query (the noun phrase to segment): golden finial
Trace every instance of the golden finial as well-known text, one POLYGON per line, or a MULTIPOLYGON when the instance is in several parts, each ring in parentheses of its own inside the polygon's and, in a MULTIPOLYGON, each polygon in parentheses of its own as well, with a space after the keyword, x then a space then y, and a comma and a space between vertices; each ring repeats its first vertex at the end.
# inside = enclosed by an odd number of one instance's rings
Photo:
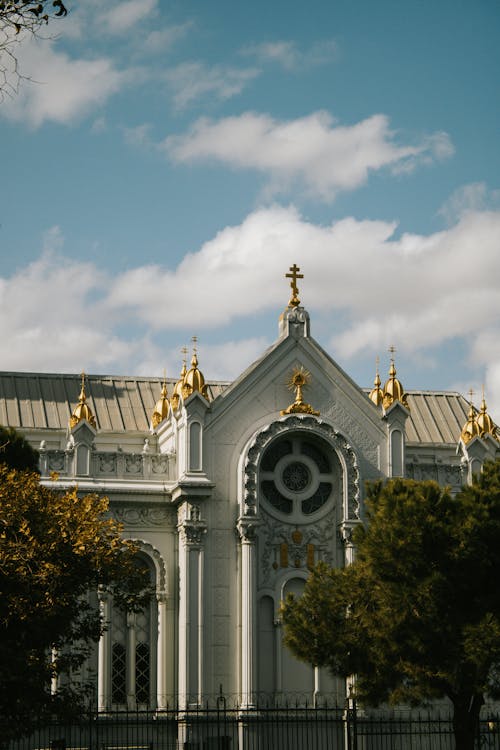
POLYGON ((168 417, 170 412, 167 392, 166 371, 164 368, 163 375, 163 382, 160 397, 156 403, 152 414, 151 421, 153 428, 155 428, 168 417))
POLYGON ((394 356, 396 349, 392 344, 388 350, 391 356, 390 361, 389 377, 384 386, 383 403, 384 409, 388 409, 395 401, 399 401, 405 408, 409 410, 409 407, 406 394, 401 383, 396 376, 397 372, 395 367, 394 356))
POLYGON ((487 434, 491 434, 494 438, 499 439, 496 426, 489 414, 487 412, 487 406, 485 398, 484 383, 482 386, 482 398, 480 411, 476 418, 481 437, 487 434))
POLYGON ((301 279, 304 278, 303 274, 300 274, 300 268, 294 263, 292 267, 289 269, 291 273, 286 273, 285 278, 291 278, 290 286, 292 291, 292 295, 287 306, 291 307, 295 307, 299 306, 300 302, 298 295, 299 293, 297 285, 297 279, 301 279))
POLYGON ((470 401, 469 402, 470 407, 467 420, 461 431, 461 436, 460 436, 464 443, 467 443, 476 437, 480 436, 480 428, 476 416, 476 410, 473 404, 474 391, 470 387, 469 392, 470 401))
POLYGON ((199 391, 208 401, 208 391, 203 374, 198 368, 197 347, 197 336, 192 336, 193 347, 193 351, 191 363, 191 368, 186 372, 181 391, 184 400, 195 391, 199 391))
POLYGON ((96 428, 96 422, 94 417, 90 408, 86 403, 85 382, 85 372, 82 370, 81 377, 81 388, 79 397, 79 401, 72 414, 69 423, 70 429, 74 428, 80 421, 85 420, 93 427, 96 428))
POLYGON ((184 385, 184 382, 187 371, 186 363, 188 350, 186 346, 181 347, 182 362, 182 366, 180 376, 173 389, 171 399, 171 403, 174 410, 176 410, 179 404, 179 400, 182 393, 182 389, 184 385))
POLYGON ((289 390, 295 390, 295 401, 285 409, 279 412, 283 416, 290 414, 299 413, 311 414, 317 416, 319 415, 319 411, 315 411, 310 404, 303 402, 303 388, 307 386, 310 383, 311 377, 310 373, 301 366, 300 368, 295 367, 287 383, 289 390))
POLYGON ((376 360, 376 373, 374 381, 374 386, 369 395, 370 400, 377 406, 381 405, 383 401, 384 394, 381 388, 381 381, 379 373, 379 358, 377 355, 376 360))

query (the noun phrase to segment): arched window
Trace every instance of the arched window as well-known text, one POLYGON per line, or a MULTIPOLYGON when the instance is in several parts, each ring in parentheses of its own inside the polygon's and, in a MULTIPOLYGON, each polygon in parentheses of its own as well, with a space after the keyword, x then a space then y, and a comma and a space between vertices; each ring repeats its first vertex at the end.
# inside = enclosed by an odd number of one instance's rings
MULTIPOLYGON (((125 611, 115 603, 112 604, 110 622, 111 656, 111 702, 114 707, 121 708, 151 707, 154 703, 156 670, 157 606, 153 596, 141 612, 125 611)), ((151 584, 155 585, 155 575, 153 566, 147 558, 140 556, 137 564, 145 569, 149 575, 151 584)))
POLYGON ((201 471, 202 467, 201 435, 202 431, 201 424, 198 422, 194 422, 190 425, 189 432, 189 470, 194 471, 201 471))

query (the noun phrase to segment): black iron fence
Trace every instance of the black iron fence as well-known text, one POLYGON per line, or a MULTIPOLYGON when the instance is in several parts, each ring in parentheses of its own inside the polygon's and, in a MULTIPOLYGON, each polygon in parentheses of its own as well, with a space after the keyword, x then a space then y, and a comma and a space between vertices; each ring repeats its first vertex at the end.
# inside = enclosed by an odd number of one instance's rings
MULTIPOLYGON (((87 712, 70 725, 56 723, 39 727, 31 735, 8 742, 2 741, 6 734, 0 726, 0 750, 418 750, 454 750, 451 716, 432 713, 371 713, 360 710, 317 705, 313 707, 278 705, 247 708, 237 707, 229 708, 222 703, 215 708, 204 707, 174 708, 162 711, 121 711, 102 713, 87 712)), ((476 750, 500 750, 500 714, 485 712, 477 727, 476 750)))

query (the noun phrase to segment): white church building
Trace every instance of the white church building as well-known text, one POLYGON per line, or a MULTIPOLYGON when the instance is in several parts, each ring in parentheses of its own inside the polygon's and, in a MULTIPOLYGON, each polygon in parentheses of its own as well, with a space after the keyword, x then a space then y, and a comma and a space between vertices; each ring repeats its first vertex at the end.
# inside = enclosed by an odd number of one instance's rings
POLYGON ((112 514, 122 522, 126 536, 136 540, 157 592, 148 611, 138 615, 117 610, 107 592, 99 592, 99 605, 107 627, 85 672, 95 676, 97 705, 102 712, 123 707, 165 708, 175 699, 186 705, 198 705, 218 694, 233 697, 240 705, 252 707, 264 696, 283 700, 292 695, 311 702, 319 696, 334 696, 341 706, 345 698, 345 684, 327 673, 296 661, 283 645, 279 603, 291 592, 299 595, 311 568, 319 559, 340 567, 353 559, 352 529, 362 521, 366 480, 397 476, 435 480, 456 490, 481 468, 483 460, 500 455, 500 444, 484 401, 478 410, 457 392, 404 391, 392 359, 386 383, 377 374, 372 391, 358 386, 312 337, 309 314, 298 298, 297 279, 302 278, 295 264, 290 270, 291 299, 280 316, 277 341, 234 382, 206 382, 194 350, 189 370, 185 363, 177 380, 146 377, 0 372, 0 423, 16 428, 40 453, 41 481, 61 489, 77 485, 81 493, 96 492, 108 496, 112 514))

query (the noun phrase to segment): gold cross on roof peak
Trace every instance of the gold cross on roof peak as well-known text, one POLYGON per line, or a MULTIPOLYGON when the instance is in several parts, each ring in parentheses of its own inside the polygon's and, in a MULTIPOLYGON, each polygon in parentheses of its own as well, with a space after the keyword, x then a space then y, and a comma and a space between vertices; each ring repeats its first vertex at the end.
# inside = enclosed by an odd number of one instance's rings
POLYGON ((287 306, 292 307, 296 307, 300 304, 300 300, 298 294, 297 279, 301 279, 304 278, 304 275, 299 273, 301 268, 294 263, 290 268, 290 273, 285 274, 285 278, 291 278, 290 286, 292 290, 292 295, 287 306))

